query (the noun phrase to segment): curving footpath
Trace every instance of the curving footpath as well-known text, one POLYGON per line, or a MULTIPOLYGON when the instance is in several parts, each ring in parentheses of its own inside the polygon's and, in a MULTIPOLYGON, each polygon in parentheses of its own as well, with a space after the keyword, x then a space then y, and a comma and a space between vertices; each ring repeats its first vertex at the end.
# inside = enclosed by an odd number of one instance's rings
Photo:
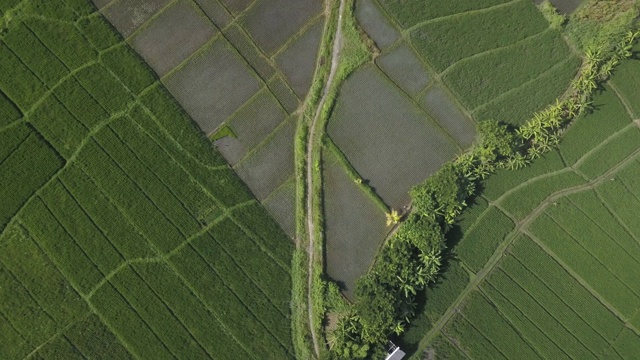
POLYGON ((315 355, 319 357, 319 348, 313 321, 314 317, 312 293, 315 234, 313 200, 312 194, 314 189, 313 176, 313 153, 316 145, 315 143, 316 127, 334 80, 339 64, 343 41, 342 36, 342 21, 345 5, 345 0, 341 0, 338 15, 338 21, 333 43, 330 72, 323 89, 323 93, 318 105, 310 127, 307 139, 306 166, 306 179, 307 183, 306 190, 307 195, 306 208, 307 233, 309 241, 308 246, 308 279, 307 296, 309 324, 315 355))

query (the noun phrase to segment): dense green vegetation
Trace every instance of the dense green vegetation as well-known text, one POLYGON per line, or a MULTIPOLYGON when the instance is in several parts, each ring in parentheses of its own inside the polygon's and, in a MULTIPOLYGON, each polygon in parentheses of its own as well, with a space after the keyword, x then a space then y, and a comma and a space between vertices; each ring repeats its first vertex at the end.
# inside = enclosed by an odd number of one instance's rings
POLYGON ((291 327, 291 267, 293 244, 287 237, 147 67, 88 1, 51 1, 1 2, 2 22, 0 69, 8 75, 0 79, 2 202, 0 217, 0 314, 0 343, 0 358, 211 358, 294 358, 291 327))

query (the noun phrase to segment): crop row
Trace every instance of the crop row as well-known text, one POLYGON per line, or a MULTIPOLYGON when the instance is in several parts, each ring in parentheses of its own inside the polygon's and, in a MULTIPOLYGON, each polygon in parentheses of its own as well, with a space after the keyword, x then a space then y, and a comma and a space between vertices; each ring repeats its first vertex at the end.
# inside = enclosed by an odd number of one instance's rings
POLYGON ((475 272, 480 270, 493 254, 500 243, 504 241, 508 234, 513 230, 515 226, 512 220, 497 208, 492 206, 476 222, 466 233, 463 239, 456 248, 456 251, 461 260, 475 272))
POLYGON ((51 212, 68 234, 102 273, 107 274, 117 268, 125 259, 122 254, 101 231, 71 195, 66 188, 58 179, 54 179, 41 194, 42 199, 51 212))
POLYGON ((505 316, 518 332, 531 343, 543 358, 558 359, 569 357, 563 348, 565 344, 558 343, 561 339, 555 338, 548 334, 542 329, 530 318, 530 314, 526 313, 527 309, 519 309, 514 303, 521 303, 522 301, 515 300, 515 301, 509 299, 502 294, 489 282, 484 282, 481 286, 482 290, 491 300, 493 305, 497 307, 501 313, 505 316))
POLYGON ((572 165, 580 158, 589 151, 604 141, 610 136, 630 123, 631 121, 622 104, 610 87, 605 85, 605 91, 595 94, 593 98, 593 103, 599 110, 592 113, 587 113, 575 120, 575 121, 563 136, 562 144, 560 148, 562 154, 568 165, 572 165))
POLYGON ((97 290, 91 301, 93 305, 99 313, 105 320, 106 324, 117 334, 124 339, 130 339, 128 345, 135 356, 139 358, 143 356, 158 359, 174 359, 174 355, 171 354, 169 350, 143 320, 129 303, 110 283, 107 283, 97 290))
MULTIPOLYGON (((640 294, 640 284, 633 280, 640 277, 640 252, 635 251, 631 248, 627 248, 621 245, 617 239, 612 237, 604 231, 603 231, 598 222, 593 220, 565 198, 557 202, 557 205, 547 210, 547 213, 565 233, 573 239, 605 266, 632 290, 636 294, 640 294)), ((632 244, 636 242, 631 239, 632 244)))
POLYGON ((51 258, 64 275, 83 293, 87 293, 105 276, 85 252, 69 234, 44 201, 39 197, 34 197, 29 203, 20 217, 21 222, 25 225, 29 233, 51 258))
POLYGON ((499 170, 484 182, 483 196, 494 201, 507 192, 521 185, 526 181, 531 180, 540 176, 546 176, 546 174, 565 168, 562 158, 558 151, 550 151, 526 167, 515 171, 507 169, 499 170))
MULTIPOLYGON (((257 284, 253 281, 227 252, 214 246, 216 242, 209 234, 205 234, 192 241, 191 246, 198 254, 216 273, 222 284, 226 285, 233 294, 253 313, 256 318, 282 344, 290 344, 290 319, 286 307, 284 310, 272 301, 257 284)), ((286 297, 285 289, 281 296, 286 297)), ((272 275, 264 273, 265 277, 272 275)))
POLYGON ((147 134, 134 122, 124 120, 115 122, 109 126, 122 142, 121 146, 126 147, 152 172, 179 198, 186 209, 204 225, 222 214, 223 208, 215 200, 210 193, 210 189, 203 189, 199 184, 197 179, 192 178, 170 154, 163 147, 147 134))
MULTIPOLYGON (((2 127, 12 123, 12 122, 16 121, 22 117, 22 113, 19 110, 9 98, 0 90, 0 127, 2 127)), ((2 87, 0 84, 0 88, 2 87)))
POLYGON ((160 263, 150 263, 146 264, 138 264, 134 266, 136 272, 154 291, 166 304, 180 321, 188 328, 190 333, 196 338, 209 354, 224 357, 218 349, 228 349, 227 358, 241 357, 246 358, 250 357, 242 347, 219 320, 214 312, 209 309, 204 301, 198 298, 198 294, 194 293, 168 266, 160 263))
POLYGON ((574 77, 581 61, 577 56, 570 56, 555 66, 544 72, 530 82, 524 84, 507 92, 488 103, 475 110, 474 117, 478 120, 494 120, 515 125, 520 125, 531 119, 531 115, 540 110, 545 106, 554 102, 558 96, 566 90, 567 86, 574 77))
POLYGON ((616 68, 616 77, 610 80, 610 83, 620 92, 620 96, 624 99, 632 111, 634 118, 640 118, 640 76, 637 74, 640 74, 639 64, 635 61, 625 61, 616 68))
MULTIPOLYGON (((126 175, 126 176, 142 190, 146 196, 180 231, 185 238, 201 229, 201 226, 190 212, 186 208, 183 201, 174 193, 172 189, 165 184, 159 176, 149 169, 149 167, 137 157, 136 153, 132 151, 128 147, 112 129, 111 126, 107 126, 94 137, 96 141, 104 152, 109 156, 126 175)), ((120 118, 113 123, 116 127, 119 123, 130 121, 130 118, 120 118)))
MULTIPOLYGON (((504 298, 509 300, 513 306, 526 316, 529 321, 535 324, 537 328, 556 342, 563 352, 569 353, 570 357, 579 358, 589 358, 595 356, 580 337, 572 333, 574 324, 568 320, 574 320, 574 317, 559 312, 562 308, 555 312, 553 308, 550 309, 544 306, 528 292, 530 284, 526 284, 526 288, 512 280, 505 271, 499 270, 493 272, 488 282, 492 288, 500 294, 504 298)), ((500 300, 488 287, 488 293, 494 296, 494 301, 500 300)))
POLYGON ((467 359, 466 355, 457 347, 444 335, 440 331, 430 343, 428 347, 434 351, 437 358, 453 360, 463 360, 467 359))
POLYGON ((463 315, 475 328, 485 336, 488 341, 492 344, 505 356, 509 359, 536 359, 540 357, 530 343, 518 333, 511 323, 500 314, 496 307, 492 305, 486 297, 477 292, 471 294, 467 299, 464 306, 463 315))
POLYGON ((186 113, 177 102, 173 96, 162 86, 156 86, 139 98, 146 111, 152 114, 154 121, 165 130, 167 134, 171 134, 172 140, 176 142, 180 145, 182 151, 187 151, 193 157, 205 164, 214 166, 221 165, 226 163, 214 149, 212 144, 204 134, 199 130, 196 124, 186 113))
POLYGON ((473 109, 492 100, 496 97, 528 81, 536 78, 540 74, 565 59, 573 56, 570 49, 556 31, 548 30, 541 34, 520 42, 510 47, 498 49, 489 53, 485 53, 458 63, 447 72, 443 79, 458 96, 463 104, 469 109, 473 109))
POLYGON ((421 54, 430 62, 437 72, 441 72, 451 65, 462 59, 493 49, 504 47, 543 31, 548 28, 548 23, 542 16, 533 3, 529 1, 518 1, 506 6, 488 12, 472 13, 427 23, 413 30, 411 34, 411 40, 421 54))
POLYGON ((509 0, 480 0, 471 2, 463 0, 453 0, 445 2, 434 0, 409 0, 401 2, 394 0, 380 0, 381 5, 386 9, 389 14, 393 16, 398 23, 405 28, 419 23, 438 18, 485 8, 504 3, 509 2, 509 0))
POLYGON ((0 167, 2 164, 6 159, 10 157, 12 153, 16 151, 29 137, 33 131, 25 124, 21 123, 11 127, 4 130, 0 134, 3 138, 3 145, 0 149, 0 167))
POLYGON ((196 291, 198 296, 203 299, 229 331, 240 343, 244 344, 251 355, 258 358, 263 358, 268 354, 269 358, 280 359, 289 358, 287 349, 281 345, 277 339, 241 301, 229 288, 219 276, 216 269, 207 264, 197 252, 190 246, 186 246, 169 260, 180 275, 196 291))
POLYGON ((637 356, 640 352, 640 338, 632 329, 624 328, 613 346, 616 352, 626 359, 632 359, 637 356))
POLYGON ((426 290, 423 301, 425 302, 424 310, 416 315, 409 325, 402 337, 402 344, 406 344, 417 345, 422 338, 444 313, 448 308, 463 291, 469 281, 469 276, 465 269, 462 267, 460 262, 451 260, 444 271, 440 274, 438 282, 429 286, 426 290))
POLYGON ((6 267, 2 266, 0 269, 0 281, 3 291, 0 297, 0 314, 7 319, 6 325, 2 320, 3 325, 9 328, 7 333, 0 334, 3 344, 9 337, 22 338, 28 342, 38 344, 43 342, 56 333, 58 326, 55 321, 40 305, 20 282, 6 267))
MULTIPOLYGON (((108 281, 125 300, 129 307, 133 308, 137 314, 168 349, 173 354, 180 359, 197 359, 209 356, 200 344, 198 340, 194 338, 187 327, 177 317, 174 311, 156 293, 137 273, 129 268, 125 268, 108 281)), ((100 288, 91 302, 102 302, 97 299, 103 295, 100 288)), ((136 337, 128 337, 129 341, 138 341, 136 337)), ((102 311, 107 310, 99 306, 102 311)))
POLYGON ((622 326, 621 321, 592 294, 555 261, 531 240, 523 235, 510 250, 511 254, 529 271, 549 287, 554 294, 570 303, 572 309, 577 313, 606 339, 611 342, 619 332, 622 326))
MULTIPOLYGON (((570 202, 588 216, 588 218, 613 239, 624 249, 634 256, 636 260, 640 259, 640 243, 629 230, 626 224, 624 224, 610 211, 597 194, 595 190, 590 190, 577 193, 568 197, 570 202)), ((618 173, 618 178, 622 180, 622 174, 618 173)), ((640 169, 640 165, 634 168, 640 169)))
POLYGON ((584 162, 578 166, 578 171, 593 179, 604 174, 629 156, 635 153, 640 149, 640 129, 635 125, 617 136, 614 140, 610 142, 604 147, 598 149, 587 157, 584 162))
MULTIPOLYGON (((594 319, 589 319, 592 315, 588 313, 588 307, 586 313, 579 313, 578 309, 574 309, 572 302, 565 299, 564 294, 557 294, 549 287, 554 283, 548 284, 542 281, 513 257, 508 257, 502 263, 500 269, 509 277, 511 281, 529 294, 533 300, 538 303, 550 313, 552 317, 562 324, 581 342, 595 353, 598 353, 607 347, 610 342, 614 339, 616 335, 609 332, 606 338, 601 333, 598 328, 593 327, 589 322, 599 325, 594 319)), ((608 318, 601 319, 606 323, 607 320, 616 320, 610 313, 608 318)), ((615 321, 619 331, 620 322, 615 321)), ((598 304, 592 304, 600 307, 603 306, 598 304)), ((581 301, 579 298, 575 301, 581 301)))
POLYGON ((633 196, 629 196, 630 192, 628 188, 623 181, 614 181, 603 182, 596 190, 605 205, 619 221, 620 223, 624 224, 631 234, 636 240, 640 239, 640 222, 637 221, 637 215, 640 210, 640 199, 633 196))
POLYGON ((31 132, 23 142, 7 157, 0 163, 0 183, 4 184, 0 189, 0 197, 2 201, 2 207, 0 211, 0 229, 4 228, 9 221, 33 194, 39 188, 54 174, 63 166, 63 161, 36 132, 31 132))
POLYGON ((294 246, 292 242, 264 208, 260 204, 256 203, 236 209, 231 216, 235 223, 258 244, 263 251, 267 253, 284 269, 290 269, 294 246))
POLYGON ((160 189, 152 189, 146 184, 137 184, 98 144, 93 140, 84 147, 78 159, 87 174, 100 186, 119 208, 132 218, 147 236, 162 252, 167 252, 179 245, 186 236, 175 223, 178 219, 170 218, 160 209, 164 208, 170 214, 181 213, 177 210, 171 209, 169 205, 173 205, 175 200, 160 189), (152 191, 155 199, 150 197, 145 191, 152 191), (162 208, 153 201, 164 202, 162 208))
POLYGON ((42 43, 32 30, 23 23, 12 26, 11 31, 4 36, 3 41, 21 60, 27 66, 33 71, 34 75, 38 77, 46 86, 53 87, 60 79, 69 74, 69 69, 45 46, 42 43))
POLYGON ((155 255, 144 237, 135 226, 125 218, 120 210, 104 192, 82 169, 79 164, 71 164, 60 174, 60 180, 83 209, 90 219, 113 244, 126 259, 149 257, 155 255))
POLYGON ((64 105, 54 96, 47 96, 40 104, 30 115, 28 119, 29 123, 34 126, 65 159, 69 159, 77 149, 85 138, 90 130, 76 117, 70 113, 64 105))
POLYGON ((451 319, 444 330, 444 332, 448 337, 452 338, 452 341, 458 344, 463 351, 472 359, 507 359, 489 340, 462 315, 458 315, 451 319))
POLYGON ((569 236, 550 217, 543 213, 531 226, 531 231, 547 246, 580 276, 586 281, 611 304, 626 316, 631 316, 640 305, 640 299, 623 283, 602 264, 598 261, 574 239, 569 236))
POLYGON ((97 315, 92 314, 77 322, 70 328, 64 332, 64 337, 73 344, 75 348, 87 358, 98 360, 120 359, 125 360, 133 359, 133 357, 107 326, 103 323, 97 315))
MULTIPOLYGON (((252 239, 246 234, 230 219, 226 219, 213 226, 209 233, 213 239, 214 238, 220 249, 228 253, 243 271, 265 294, 285 317, 290 311, 289 301, 291 296, 287 290, 291 287, 289 268, 284 269, 263 252, 260 249, 252 239)), ((197 240, 194 244, 197 248, 197 240)))
POLYGON ((507 212, 519 219, 526 217, 547 198, 556 192, 564 189, 583 184, 586 181, 580 176, 573 172, 563 172, 552 176, 540 179, 511 193, 500 202, 507 212))

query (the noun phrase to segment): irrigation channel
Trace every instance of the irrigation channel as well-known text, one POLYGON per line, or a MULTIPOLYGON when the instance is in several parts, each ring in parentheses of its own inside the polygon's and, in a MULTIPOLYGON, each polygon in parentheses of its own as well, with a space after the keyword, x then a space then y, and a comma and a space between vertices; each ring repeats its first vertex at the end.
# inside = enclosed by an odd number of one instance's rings
POLYGON ((307 167, 306 176, 307 187, 306 191, 307 197, 306 205, 308 242, 308 279, 307 296, 309 324, 315 354, 319 357, 319 347, 315 331, 312 292, 315 239, 315 232, 313 206, 313 197, 312 193, 314 188, 313 179, 314 160, 313 156, 315 147, 315 139, 317 124, 333 83, 339 64, 343 41, 342 36, 342 21, 345 5, 345 0, 340 0, 340 4, 336 30, 332 47, 331 66, 328 78, 324 86, 322 96, 318 104, 310 127, 307 139, 307 144, 306 163, 307 167))

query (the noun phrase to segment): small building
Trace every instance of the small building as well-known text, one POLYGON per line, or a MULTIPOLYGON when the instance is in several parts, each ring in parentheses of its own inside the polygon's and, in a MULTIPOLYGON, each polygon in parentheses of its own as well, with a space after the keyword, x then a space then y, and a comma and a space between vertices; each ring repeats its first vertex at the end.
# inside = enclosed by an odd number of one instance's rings
POLYGON ((391 342, 389 340, 389 342, 387 350, 388 354, 385 359, 386 360, 402 360, 406 354, 397 346, 391 342))

